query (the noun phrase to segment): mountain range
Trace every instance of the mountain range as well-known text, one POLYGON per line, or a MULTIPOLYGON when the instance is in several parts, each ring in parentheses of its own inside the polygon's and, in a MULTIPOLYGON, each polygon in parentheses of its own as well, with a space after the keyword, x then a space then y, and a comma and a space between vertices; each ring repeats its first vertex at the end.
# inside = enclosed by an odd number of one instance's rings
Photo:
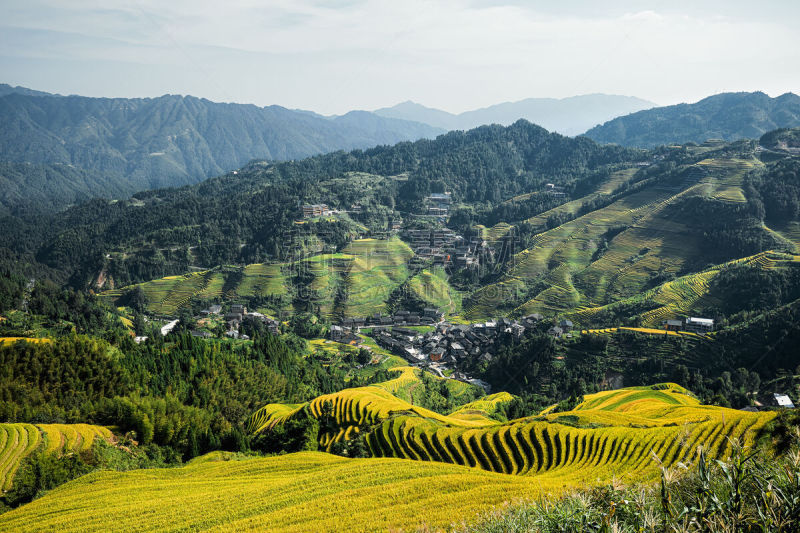
POLYGON ((760 137, 767 130, 800 126, 800 97, 790 92, 774 99, 763 93, 722 93, 694 103, 662 107, 635 97, 595 94, 559 99, 533 98, 455 114, 409 102, 373 111, 354 111, 338 116, 323 116, 310 111, 213 102, 191 96, 166 95, 156 98, 95 98, 57 95, 0 83, 0 214, 59 209, 97 197, 125 198, 138 191, 191 184, 242 167, 252 160, 293 160, 338 150, 360 149, 437 136, 448 130, 467 130, 485 124, 508 125, 522 118, 552 131, 575 136, 588 129, 584 135, 600 143, 649 148, 660 145, 760 137))
POLYGON ((653 147, 665 144, 692 142, 701 143, 709 139, 719 139, 730 141, 746 138, 755 139, 769 131, 781 128, 800 127, 800 96, 790 92, 773 98, 762 92, 738 92, 713 95, 691 104, 685 103, 639 111, 626 116, 621 116, 587 131, 585 135, 601 143, 614 143, 626 146, 653 147))
POLYGON ((96 98, 55 95, 5 85, 0 88, 0 160, 15 164, 34 164, 39 171, 29 176, 20 175, 19 166, 4 166, 0 178, 7 192, 2 201, 7 209, 19 203, 5 204, 10 196, 28 204, 42 200, 57 207, 98 196, 126 196, 140 190, 189 184, 242 166, 252 159, 289 160, 337 150, 360 148, 434 136, 444 131, 424 124, 384 117, 362 111, 354 111, 341 116, 328 118, 275 106, 259 107, 252 105, 218 103, 190 96, 167 95, 156 98, 96 98), (60 180, 44 179, 64 172, 60 165, 90 177, 66 180, 70 184, 59 188, 60 180))
POLYGON ((635 97, 603 94, 589 94, 558 99, 552 98, 531 98, 513 102, 506 102, 457 114, 427 107, 411 101, 407 101, 391 107, 374 110, 377 115, 425 123, 435 127, 450 130, 460 129, 467 130, 486 124, 510 125, 520 119, 524 119, 541 126, 548 130, 571 136, 578 135, 595 126, 617 117, 638 111, 657 107, 655 103, 635 97))

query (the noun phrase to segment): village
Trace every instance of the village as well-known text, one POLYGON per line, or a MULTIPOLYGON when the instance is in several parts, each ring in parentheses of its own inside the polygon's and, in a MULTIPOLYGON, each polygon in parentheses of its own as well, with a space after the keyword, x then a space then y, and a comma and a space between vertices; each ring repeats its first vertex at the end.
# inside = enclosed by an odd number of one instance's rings
MULTIPOLYGON (((501 345, 510 338, 519 339, 546 324, 540 314, 532 314, 518 319, 499 318, 471 324, 454 324, 445 320, 442 311, 426 307, 423 312, 399 311, 392 315, 376 315, 364 318, 348 318, 330 328, 330 340, 346 344, 360 344, 363 335, 368 335, 381 347, 394 354, 405 358, 410 364, 428 369, 441 377, 450 377, 489 389, 488 384, 478 379, 470 377, 461 370, 467 363, 476 361, 491 362, 501 345)), ((555 337, 572 336, 572 321, 563 320, 549 328, 546 333, 555 337)))
MULTIPOLYGON (((447 269, 477 268, 479 252, 493 253, 486 242, 479 238, 466 239, 451 229, 444 226, 451 206, 451 192, 433 193, 426 197, 420 212, 413 215, 414 217, 427 220, 430 226, 421 228, 407 225, 399 213, 389 220, 387 230, 370 236, 383 239, 390 234, 399 234, 415 253, 409 266, 420 267, 427 265, 440 266, 447 269)), ((350 211, 344 211, 333 209, 326 204, 303 204, 301 210, 303 220, 336 215, 345 212, 361 212, 361 205, 352 205, 350 211)))
MULTIPOLYGON (((391 315, 377 314, 367 317, 354 317, 342 319, 328 328, 328 341, 356 347, 364 347, 364 336, 372 338, 378 346, 395 355, 402 357, 412 365, 427 369, 439 376, 455 379, 480 386, 489 392, 489 384, 468 375, 462 369, 474 362, 490 363, 502 345, 510 339, 519 340, 535 331, 543 332, 554 338, 571 338, 575 335, 573 322, 565 318, 553 323, 537 313, 513 319, 503 317, 470 324, 455 324, 448 321, 440 309, 426 308, 421 312, 400 310, 391 315)), ((257 312, 249 312, 243 304, 233 304, 223 316, 221 305, 214 305, 203 311, 202 316, 220 315, 227 327, 226 335, 233 339, 249 340, 248 335, 239 332, 245 319, 261 321, 269 333, 277 336, 282 332, 281 322, 257 312)), ((715 321, 707 318, 689 317, 683 320, 669 320, 664 322, 664 333, 682 331, 702 335, 713 331, 715 321)), ((212 335, 206 330, 192 330, 192 336, 207 338, 212 335)))
MULTIPOLYGON (((570 319, 546 320, 541 314, 535 313, 516 319, 502 317, 470 324, 450 323, 441 309, 425 308, 421 310, 397 310, 391 314, 376 314, 366 317, 343 317, 327 327, 327 341, 370 350, 364 337, 372 338, 377 346, 408 361, 412 365, 425 368, 437 375, 471 383, 489 390, 489 384, 465 374, 465 368, 474 368, 475 363, 490 363, 503 345, 511 339, 519 340, 535 331, 557 339, 574 337, 574 324, 570 319)), ((430 264, 452 270, 477 267, 481 257, 491 253, 491 249, 482 238, 465 238, 444 225, 451 206, 451 193, 431 193, 425 200, 419 215, 436 223, 427 227, 404 226, 402 218, 396 217, 389 222, 389 232, 400 235, 415 253, 409 265, 422 267, 430 264)), ((191 331, 192 337, 207 338, 223 335, 231 339, 249 340, 253 323, 259 323, 259 331, 279 335, 286 329, 280 321, 255 311, 249 311, 244 303, 220 304, 216 303, 203 310, 194 319, 195 327, 191 331), (247 320, 251 322, 250 327, 244 327, 247 320)), ((663 332, 685 332, 704 336, 714 330, 714 319, 687 316, 683 319, 667 319, 662 324, 663 332)), ((303 219, 337 215, 344 212, 320 203, 301 205, 303 219)), ((557 196, 564 194, 562 187, 547 183, 543 193, 557 196)), ((174 320, 161 327, 162 336, 168 334, 179 322, 174 320)), ((362 206, 354 205, 350 209, 357 212, 362 206)), ((137 337, 137 343, 146 339, 137 337)))

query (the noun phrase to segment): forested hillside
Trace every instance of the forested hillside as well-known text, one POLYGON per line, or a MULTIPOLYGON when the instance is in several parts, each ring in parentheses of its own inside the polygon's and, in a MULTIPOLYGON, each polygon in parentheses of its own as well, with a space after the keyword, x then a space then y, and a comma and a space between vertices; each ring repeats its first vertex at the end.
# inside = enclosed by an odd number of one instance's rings
POLYGON ((800 96, 788 93, 772 98, 761 92, 748 93, 723 93, 708 97, 695 103, 653 108, 616 118, 586 131, 585 135, 601 143, 613 143, 621 145, 652 148, 660 145, 692 142, 701 143, 709 139, 722 139, 728 141, 743 139, 756 139, 768 131, 780 128, 791 128, 800 126, 800 96))
MULTIPOLYGON (((40 265, 62 272, 75 287, 113 288, 199 270, 198 288, 181 288, 195 294, 217 277, 228 292, 234 291, 248 272, 233 275, 213 270, 223 265, 271 264, 276 288, 291 299, 292 291, 310 280, 292 275, 308 256, 346 252, 353 239, 384 235, 392 220, 419 218, 428 194, 448 191, 454 199, 447 226, 463 235, 487 238, 491 250, 478 270, 450 273, 464 297, 463 314, 472 320, 499 314, 566 314, 584 326, 597 326, 634 311, 643 326, 656 326, 668 313, 732 312, 716 279, 739 262, 767 275, 795 264, 779 254, 798 250, 800 195, 797 158, 791 155, 791 131, 780 133, 782 140, 764 139, 769 145, 786 144, 786 151, 759 152, 755 142, 711 143, 646 151, 599 145, 586 138, 566 138, 521 120, 508 128, 493 126, 365 151, 339 152, 288 163, 255 162, 238 171, 194 186, 140 193, 127 201, 96 200, 51 217, 46 225, 27 217, 7 218, 6 253, 32 254, 40 265), (301 203, 325 203, 339 212, 333 216, 302 221, 301 203)), ((416 272, 407 271, 393 283, 402 283, 416 272)), ((344 305, 336 315, 357 313, 344 305)), ((412 257, 397 257, 398 264, 407 264, 412 257)), ((333 299, 319 304, 333 309, 333 299)), ((785 295, 773 301, 786 304, 785 295)))
POLYGON ((28 214, 37 215, 41 213, 60 209, 68 205, 80 203, 94 197, 110 199, 125 197, 131 193, 131 184, 123 177, 114 177, 105 173, 81 169, 69 164, 61 163, 52 164, 0 161, 0 215, 13 214, 24 216, 28 214))
MULTIPOLYGON (((9 220, 8 226, 16 229, 9 234, 5 246, 17 252, 35 253, 38 260, 69 274, 78 285, 88 284, 104 267, 119 285, 184 272, 190 265, 210 267, 225 263, 252 263, 280 259, 287 253, 287 234, 315 233, 335 248, 346 244, 352 232, 348 216, 299 227, 293 223, 300 215, 299 204, 323 202, 334 208, 348 210, 354 204, 361 205, 361 213, 352 217, 370 230, 383 230, 394 211, 415 212, 429 193, 447 190, 468 209, 459 216, 467 222, 509 198, 541 188, 550 180, 570 189, 589 190, 615 166, 645 159, 646 153, 615 147, 603 147, 585 138, 573 139, 554 134, 522 120, 510 127, 484 127, 466 132, 452 132, 436 139, 350 152, 338 152, 299 161, 279 163, 256 162, 238 171, 195 186, 140 193, 128 201, 112 202, 96 200, 54 216, 48 225, 26 220, 9 220)), ((540 204, 532 200, 526 210, 536 209, 540 204)))
POLYGON ((190 96, 167 95, 157 98, 133 99, 91 98, 76 96, 63 97, 8 87, 0 98, 0 160, 41 165, 68 165, 93 177, 77 186, 73 177, 62 180, 53 175, 43 177, 35 171, 25 180, 14 180, 18 191, 15 196, 2 198, 4 208, 16 207, 16 196, 29 203, 39 196, 48 204, 60 206, 94 197, 126 196, 141 190, 189 184, 242 166, 252 159, 289 160, 342 149, 362 148, 434 136, 442 131, 426 125, 359 112, 333 118, 272 106, 261 108, 251 105, 217 103, 190 96))

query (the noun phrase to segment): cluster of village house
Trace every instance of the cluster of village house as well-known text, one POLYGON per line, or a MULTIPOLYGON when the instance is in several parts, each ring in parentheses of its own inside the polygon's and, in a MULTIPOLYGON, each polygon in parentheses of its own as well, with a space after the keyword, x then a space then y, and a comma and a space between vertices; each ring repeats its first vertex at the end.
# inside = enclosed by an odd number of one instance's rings
MULTIPOLYGON (((405 311, 401 311, 392 316, 376 315, 366 318, 351 318, 331 327, 331 339, 342 343, 359 343, 357 334, 362 326, 371 328, 371 335, 377 343, 392 352, 418 364, 454 365, 466 358, 492 361, 501 335, 511 335, 519 339, 544 318, 537 313, 515 320, 504 318, 466 325, 455 325, 442 321, 442 312, 428 307, 422 314, 405 311), (407 326, 435 325, 432 331, 422 333, 407 326)), ((572 322, 564 320, 557 326, 550 327, 549 334, 556 336, 571 334, 572 322)))
POLYGON ((395 327, 390 331, 381 327, 373 329, 372 336, 378 343, 394 353, 402 355, 413 362, 422 363, 430 362, 453 366, 466 359, 477 359, 490 362, 497 350, 501 335, 511 335, 519 339, 542 318, 530 316, 517 321, 504 318, 466 325, 454 325, 443 322, 438 324, 432 331, 422 334, 412 329, 395 327))
MULTIPOLYGON (((341 343, 358 345, 363 340, 358 335, 361 328, 371 328, 373 338, 391 352, 404 357, 415 363, 427 363, 454 364, 465 357, 472 357, 487 361, 492 359, 497 337, 501 334, 511 334, 518 339, 543 319, 542 315, 535 313, 516 320, 504 318, 466 325, 453 325, 443 321, 443 312, 434 308, 425 308, 422 313, 402 310, 392 315, 377 314, 367 317, 347 318, 330 327, 330 339, 341 343), (432 331, 422 334, 405 326, 436 326, 432 331)), ((228 337, 249 340, 249 336, 240 334, 239 329, 245 318, 261 321, 270 333, 280 335, 280 322, 257 312, 249 312, 244 304, 232 304, 229 311, 223 315, 227 328, 226 333, 228 337)), ((702 335, 714 330, 714 319, 689 317, 683 320, 669 320, 662 322, 666 331, 686 331, 702 335)), ((573 322, 563 318, 558 324, 550 327, 546 332, 553 337, 572 336, 573 322)), ((222 305, 214 304, 200 313, 205 317, 222 314, 222 305)), ((210 338, 212 334, 204 330, 194 330, 190 333, 195 337, 210 338)), ((170 332, 179 320, 175 320, 162 327, 162 336, 170 332)), ((145 341, 148 337, 136 337, 136 343, 145 341)))
MULTIPOLYGON (((521 338, 544 318, 537 313, 515 320, 504 318, 466 325, 455 325, 442 321, 443 316, 439 310, 428 308, 422 313, 400 311, 391 316, 378 314, 365 318, 349 318, 330 328, 330 340, 351 344, 360 344, 360 338, 357 334, 362 327, 372 328, 371 335, 377 343, 391 352, 417 364, 424 365, 435 364, 445 366, 453 366, 466 359, 490 362, 496 353, 499 336, 506 334, 521 338), (406 326, 433 325, 434 329, 424 334, 406 326)), ((667 330, 689 331, 700 334, 713 331, 714 324, 712 319, 690 317, 682 321, 673 319, 664 323, 667 330)), ((556 338, 572 336, 573 322, 564 319, 547 329, 547 333, 556 338)))
MULTIPOLYGON (((237 339, 250 340, 248 335, 240 335, 239 329, 243 321, 247 318, 260 321, 264 323, 271 334, 276 335, 280 335, 280 323, 276 320, 270 318, 258 312, 249 312, 244 304, 232 304, 229 311, 223 317, 227 327, 226 336, 237 339)), ((222 314, 222 306, 216 303, 201 311, 201 315, 208 317, 222 314)), ((212 337, 210 333, 204 330, 195 330, 191 332, 192 336, 204 338, 212 337)))
POLYGON ((427 197, 426 201, 427 211, 427 215, 444 218, 448 215, 451 202, 451 195, 448 191, 443 193, 433 193, 427 197))
MULTIPOLYGON (((349 318, 336 325, 331 326, 330 337, 333 341, 359 346, 363 339, 357 335, 362 327, 371 328, 371 335, 379 345, 417 365, 427 367, 440 376, 445 377, 442 370, 450 368, 454 369, 466 361, 492 361, 499 345, 501 336, 510 335, 520 339, 544 319, 537 313, 515 320, 504 318, 466 325, 454 325, 444 321, 442 311, 427 307, 422 313, 399 311, 392 316, 379 314, 364 318, 349 318), (420 325, 433 325, 433 330, 423 333, 411 328, 420 325)), ((228 328, 226 335, 232 338, 248 340, 248 335, 240 335, 239 328, 245 317, 264 322, 272 335, 280 335, 280 322, 257 312, 249 312, 243 304, 232 304, 229 311, 223 317, 228 328)), ((683 320, 666 320, 663 325, 667 331, 687 331, 703 335, 714 330, 714 320, 705 318, 689 317, 683 320)), ((548 329, 547 333, 553 337, 572 336, 573 323, 565 319, 548 329)), ((782 408, 795 408, 788 395, 776 393, 770 395, 766 403, 771 406, 782 408)), ((479 386, 490 392, 490 384, 455 370, 450 377, 479 386)), ((200 313, 206 317, 222 314, 222 306, 216 303, 200 313)), ((173 320, 161 328, 162 336, 170 332, 179 321, 173 320)), ((205 330, 195 330, 190 333, 195 337, 208 338, 212 335, 205 330)), ((148 337, 135 337, 137 343, 146 341, 148 337)), ((763 407, 755 406, 744 410, 758 410, 763 407)))
POLYGON ((334 213, 333 209, 330 209, 328 205, 324 204, 306 204, 302 206, 302 213, 304 218, 311 218, 321 216, 326 216, 334 213))
MULTIPOLYGON (((478 263, 478 251, 487 245, 480 239, 473 239, 467 242, 464 238, 448 228, 441 226, 436 228, 420 229, 407 229, 402 233, 405 240, 416 254, 411 260, 411 266, 431 262, 435 265, 446 267, 465 268, 476 267, 478 263)), ((448 191, 443 193, 433 193, 426 197, 424 204, 424 214, 444 222, 449 211, 451 200, 451 195, 448 191)), ((335 214, 341 212, 330 208, 327 204, 304 204, 302 208, 302 216, 306 219, 335 214)), ((397 217, 389 221, 389 232, 372 235, 378 237, 401 231, 403 227, 403 218, 397 217)), ((349 212, 361 212, 361 206, 353 204, 349 212)))
POLYGON ((416 254, 412 261, 423 262, 432 261, 434 265, 438 265, 446 267, 467 268, 478 266, 478 251, 487 244, 480 239, 466 240, 449 228, 437 228, 435 229, 409 229, 404 232, 404 239, 416 254))
MULTIPOLYGON (((364 318, 348 318, 330 328, 330 339, 342 343, 358 345, 362 340, 357 334, 362 327, 372 327, 372 336, 378 344, 416 364, 429 365, 441 373, 438 367, 454 366, 466 358, 491 361, 496 351, 499 336, 507 334, 520 338, 543 318, 537 313, 517 320, 503 318, 470 325, 453 325, 442 321, 444 316, 438 309, 428 308, 422 312, 398 311, 392 316, 379 314, 364 318), (435 325, 433 330, 423 334, 406 326, 435 325)), ((487 244, 480 239, 466 240, 448 227, 424 229, 408 229, 402 234, 415 253, 414 261, 429 262, 446 267, 466 268, 478 265, 478 251, 487 244)), ((224 316, 227 327, 226 335, 233 338, 249 339, 247 335, 240 335, 239 328, 245 317, 263 321, 270 332, 277 335, 281 331, 279 322, 256 312, 248 313, 244 304, 233 304, 224 316)), ((713 319, 690 317, 684 320, 668 320, 663 323, 665 330, 694 332, 700 335, 714 330, 713 319)), ((452 196, 446 192, 430 194, 425 201, 427 215, 443 220, 448 214, 452 196)), ((307 204, 302 206, 303 218, 310 218, 338 213, 325 204, 307 204)), ((547 330, 552 337, 572 336, 573 323, 565 319, 547 330)), ((547 183, 544 192, 556 196, 565 195, 562 187, 547 183)), ((203 311, 203 315, 221 315, 221 305, 213 305, 203 311)), ((403 220, 393 220, 390 225, 393 232, 401 229, 403 220)), ((200 337, 210 337, 208 331, 196 330, 191 334, 200 337)), ((458 379, 470 381, 467 376, 453 375, 458 379)), ((360 206, 353 205, 353 210, 360 210, 360 206)))

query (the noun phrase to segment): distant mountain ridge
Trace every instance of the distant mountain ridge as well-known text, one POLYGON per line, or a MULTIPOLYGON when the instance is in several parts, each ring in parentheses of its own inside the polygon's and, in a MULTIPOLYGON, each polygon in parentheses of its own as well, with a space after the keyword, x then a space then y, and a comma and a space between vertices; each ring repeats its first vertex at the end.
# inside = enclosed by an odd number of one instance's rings
POLYGON ((11 201, 11 197, 41 196, 41 190, 48 190, 45 201, 60 205, 99 196, 128 195, 141 190, 190 184, 243 166, 252 159, 291 160, 338 150, 348 150, 436 136, 444 131, 428 125, 379 116, 359 110, 331 119, 276 106, 260 107, 253 105, 217 103, 190 96, 167 95, 156 98, 98 98, 52 95, 4 84, 0 88, 0 161, 41 165, 65 165, 108 180, 108 186, 103 186, 103 179, 75 179, 65 186, 66 195, 53 184, 19 178, 20 167, 0 169, 2 173, 15 175, 16 191, 0 200, 0 204, 11 201))
POLYGON ((552 98, 530 98, 515 102, 506 102, 479 109, 456 114, 428 107, 409 101, 374 111, 378 115, 426 123, 436 127, 451 130, 461 129, 466 130, 485 124, 498 124, 507 126, 522 118, 552 131, 567 135, 577 135, 594 126, 619 116, 655 107, 655 103, 634 97, 602 94, 589 94, 558 99, 552 98))
POLYGON ((54 94, 35 90, 24 87, 18 86, 13 86, 4 83, 0 83, 0 97, 4 96, 8 94, 22 94, 32 96, 61 96, 54 94))
POLYGON ((780 128, 800 127, 800 96, 789 93, 773 98, 762 92, 739 92, 713 95, 692 104, 681 104, 640 111, 627 116, 621 116, 589 130, 584 135, 600 143, 613 143, 627 146, 648 148, 666 144, 692 142, 700 143, 712 138, 730 141, 744 138, 757 139, 766 132, 780 128))

